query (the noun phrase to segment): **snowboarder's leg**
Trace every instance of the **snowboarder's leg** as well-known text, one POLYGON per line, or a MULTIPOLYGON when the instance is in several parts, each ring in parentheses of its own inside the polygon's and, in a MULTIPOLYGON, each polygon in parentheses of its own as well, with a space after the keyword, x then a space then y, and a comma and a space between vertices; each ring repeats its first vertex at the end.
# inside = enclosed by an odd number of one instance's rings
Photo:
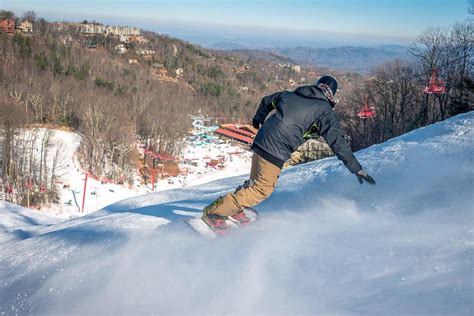
POLYGON ((255 153, 254 152, 252 159, 251 169, 250 174, 250 180, 253 181, 255 180, 257 176, 258 164, 258 155, 255 153))
POLYGON ((216 200, 204 209, 204 216, 214 215, 227 216, 231 216, 241 211, 246 207, 251 207, 256 205, 270 196, 274 189, 281 171, 281 169, 258 155, 254 154, 255 164, 255 179, 247 181, 244 185, 238 188, 234 193, 230 193, 216 200))

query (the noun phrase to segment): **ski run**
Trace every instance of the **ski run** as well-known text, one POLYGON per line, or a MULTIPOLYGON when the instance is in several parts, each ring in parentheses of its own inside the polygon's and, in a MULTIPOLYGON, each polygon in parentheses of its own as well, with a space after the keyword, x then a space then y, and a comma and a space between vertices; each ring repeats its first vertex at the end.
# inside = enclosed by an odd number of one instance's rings
MULTIPOLYGON (((274 194, 256 208, 260 214, 260 220, 227 236, 213 240, 199 237, 183 221, 199 214, 202 208, 218 196, 232 190, 246 179, 249 164, 229 169, 238 174, 225 174, 223 178, 209 183, 197 182, 186 187, 134 196, 109 205, 98 205, 99 210, 77 218, 61 218, 0 201, 0 315, 31 314, 252 314, 285 315, 299 314, 430 315, 472 315, 474 311, 473 288, 474 214, 474 112, 469 112, 415 131, 356 153, 358 159, 377 181, 377 186, 360 185, 335 157, 284 169, 274 194)), ((83 183, 78 170, 76 182, 83 183)), ((67 164, 64 168, 78 168, 67 164)))

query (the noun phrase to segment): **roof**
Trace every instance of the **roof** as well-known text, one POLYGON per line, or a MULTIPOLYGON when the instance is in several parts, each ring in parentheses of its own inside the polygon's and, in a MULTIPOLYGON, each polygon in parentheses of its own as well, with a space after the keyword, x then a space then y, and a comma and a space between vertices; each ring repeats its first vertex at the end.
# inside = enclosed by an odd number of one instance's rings
POLYGON ((250 144, 253 142, 253 139, 251 138, 226 129, 220 128, 215 131, 215 132, 234 139, 250 144))
POLYGON ((222 128, 236 133, 241 134, 248 137, 253 138, 255 135, 256 134, 251 132, 247 129, 240 128, 232 124, 224 124, 223 123, 222 128))

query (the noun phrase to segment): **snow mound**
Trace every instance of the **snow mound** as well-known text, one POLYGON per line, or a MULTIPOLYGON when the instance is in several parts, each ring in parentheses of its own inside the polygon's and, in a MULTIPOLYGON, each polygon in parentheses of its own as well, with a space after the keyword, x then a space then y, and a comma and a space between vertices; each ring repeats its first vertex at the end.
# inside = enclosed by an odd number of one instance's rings
POLYGON ((364 167, 378 181, 376 186, 361 185, 336 159, 332 158, 284 170, 273 196, 258 206, 262 220, 225 238, 207 240, 199 237, 183 223, 183 219, 199 215, 200 210, 215 198, 233 189, 245 180, 245 176, 229 178, 198 186, 155 193, 125 200, 83 217, 58 223, 37 221, 35 229, 25 235, 12 233, 14 226, 22 227, 26 222, 14 217, 6 204, 0 204, 0 216, 7 216, 9 223, 0 242, 0 313, 136 314, 145 313, 184 314, 420 314, 447 314, 468 315, 474 312, 473 294, 474 202, 474 111, 413 132, 360 152, 356 155, 364 167))

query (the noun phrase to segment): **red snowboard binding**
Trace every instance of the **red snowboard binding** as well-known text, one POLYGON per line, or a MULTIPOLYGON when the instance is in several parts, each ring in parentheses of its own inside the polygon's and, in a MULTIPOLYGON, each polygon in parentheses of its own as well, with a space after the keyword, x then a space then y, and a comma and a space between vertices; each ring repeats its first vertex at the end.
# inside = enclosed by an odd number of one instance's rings
POLYGON ((239 211, 239 212, 235 214, 228 217, 229 219, 230 220, 240 226, 246 225, 250 223, 253 220, 243 211, 239 211))
POLYGON ((215 214, 209 214, 211 215, 206 215, 202 217, 202 220, 217 234, 222 235, 226 235, 228 232, 230 228, 226 221, 228 220, 228 217, 215 214))
POLYGON ((211 238, 227 235, 232 231, 242 226, 245 226, 258 220, 259 216, 257 211, 251 208, 245 208, 244 210, 231 216, 223 216, 215 214, 204 215, 201 217, 195 217, 184 221, 195 231, 201 235, 211 238))

